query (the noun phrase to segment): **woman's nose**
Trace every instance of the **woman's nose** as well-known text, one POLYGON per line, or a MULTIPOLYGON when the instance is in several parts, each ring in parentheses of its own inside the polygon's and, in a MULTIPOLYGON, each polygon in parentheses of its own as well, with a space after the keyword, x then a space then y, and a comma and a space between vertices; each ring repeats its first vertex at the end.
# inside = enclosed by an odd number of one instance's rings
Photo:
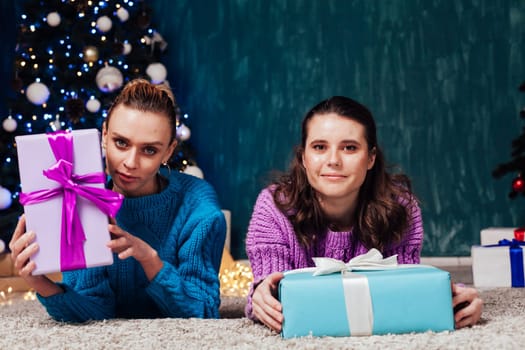
POLYGON ((130 150, 127 154, 124 160, 124 166, 127 168, 133 169, 136 168, 138 162, 137 157, 137 152, 134 150, 130 150))
POLYGON ((328 164, 331 166, 340 166, 341 163, 339 155, 337 151, 335 150, 330 152, 329 157, 328 164))

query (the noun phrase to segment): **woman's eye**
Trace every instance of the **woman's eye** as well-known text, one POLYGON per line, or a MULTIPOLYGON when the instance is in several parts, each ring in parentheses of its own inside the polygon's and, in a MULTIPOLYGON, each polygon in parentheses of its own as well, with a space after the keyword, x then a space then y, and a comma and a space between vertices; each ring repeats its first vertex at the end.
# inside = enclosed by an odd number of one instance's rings
POLYGON ((317 145, 313 145, 313 149, 316 150, 320 151, 325 149, 325 146, 321 144, 315 144, 317 145))
POLYGON ((153 155, 157 153, 157 149, 148 147, 144 149, 144 153, 148 155, 153 155))
POLYGON ((358 148, 354 145, 347 145, 344 147, 345 151, 354 151, 358 148))
POLYGON ((115 145, 120 148, 124 147, 126 146, 126 142, 120 139, 116 139, 115 141, 115 145))

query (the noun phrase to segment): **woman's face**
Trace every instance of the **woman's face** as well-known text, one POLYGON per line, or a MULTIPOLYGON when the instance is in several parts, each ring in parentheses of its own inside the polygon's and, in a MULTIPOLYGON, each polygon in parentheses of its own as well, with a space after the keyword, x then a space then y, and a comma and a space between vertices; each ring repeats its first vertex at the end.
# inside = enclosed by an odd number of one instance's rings
POLYGON ((168 117, 162 114, 141 111, 122 105, 118 105, 113 109, 110 119, 103 127, 103 144, 106 150, 106 164, 107 170, 113 181, 113 190, 129 197, 134 197, 152 194, 158 192, 158 183, 156 177, 159 167, 169 159, 176 145, 176 141, 170 142, 172 132, 168 117))
POLYGON ((322 201, 342 201, 350 205, 355 204, 360 189, 366 177, 367 172, 374 165, 375 157, 375 150, 369 153, 365 133, 365 127, 361 124, 352 119, 342 117, 334 113, 314 115, 307 125, 307 137, 303 157, 303 163, 309 183, 318 194, 322 201))

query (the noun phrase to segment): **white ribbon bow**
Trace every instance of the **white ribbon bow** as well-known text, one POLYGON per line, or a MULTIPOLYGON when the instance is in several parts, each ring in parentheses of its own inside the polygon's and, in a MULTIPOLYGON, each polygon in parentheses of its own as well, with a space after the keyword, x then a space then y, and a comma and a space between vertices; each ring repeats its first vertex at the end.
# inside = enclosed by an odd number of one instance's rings
POLYGON ((316 257, 312 258, 316 266, 313 276, 330 274, 336 272, 359 270, 383 270, 397 268, 398 265, 397 260, 397 254, 384 259, 383 256, 377 249, 373 248, 366 253, 355 257, 345 264, 343 261, 331 258, 323 257, 316 257))

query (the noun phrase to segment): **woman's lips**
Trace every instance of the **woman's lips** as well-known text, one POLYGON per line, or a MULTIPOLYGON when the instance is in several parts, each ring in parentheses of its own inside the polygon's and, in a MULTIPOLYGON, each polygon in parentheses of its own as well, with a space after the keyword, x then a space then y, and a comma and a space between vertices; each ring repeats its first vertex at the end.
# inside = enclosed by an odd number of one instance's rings
POLYGON ((346 176, 341 174, 322 174, 321 176, 325 178, 332 179, 342 179, 346 178, 346 176))
POLYGON ((136 177, 131 176, 123 173, 117 172, 117 174, 119 178, 122 182, 129 183, 130 183, 136 180, 136 177))

